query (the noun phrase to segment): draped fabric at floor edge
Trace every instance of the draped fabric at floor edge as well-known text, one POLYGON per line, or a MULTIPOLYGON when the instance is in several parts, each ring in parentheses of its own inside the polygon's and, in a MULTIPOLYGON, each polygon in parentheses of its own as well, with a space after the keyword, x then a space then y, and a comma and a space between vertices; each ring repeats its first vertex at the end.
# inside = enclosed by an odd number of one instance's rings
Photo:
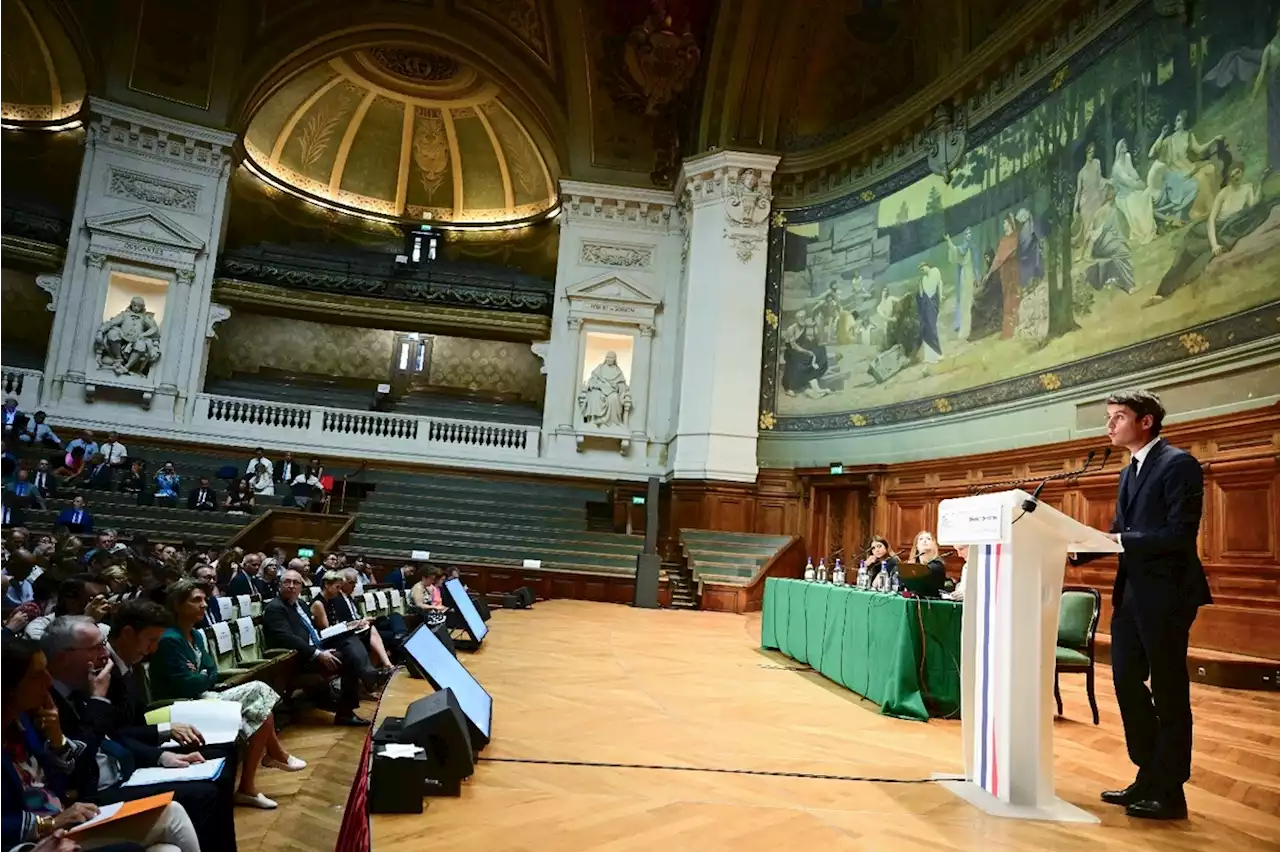
POLYGON ((945 601, 913 599, 844 587, 786 579, 768 578, 762 605, 762 648, 778 650, 880 706, 882 714, 923 721, 932 716, 958 716, 960 685, 961 604, 945 601), (924 670, 921 684, 922 623, 924 636, 924 670))

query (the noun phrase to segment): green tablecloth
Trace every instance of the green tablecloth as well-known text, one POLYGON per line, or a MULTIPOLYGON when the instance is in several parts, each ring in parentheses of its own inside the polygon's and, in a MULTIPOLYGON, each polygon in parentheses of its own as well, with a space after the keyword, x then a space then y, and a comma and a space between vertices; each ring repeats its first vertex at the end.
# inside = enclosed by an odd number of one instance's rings
POLYGON ((960 678, 961 604, 947 601, 914 599, 798 580, 768 578, 762 605, 762 647, 778 650, 879 705, 884 715, 920 720, 957 713, 960 701, 960 678), (923 690, 919 673, 922 653, 922 622, 924 637, 923 690))

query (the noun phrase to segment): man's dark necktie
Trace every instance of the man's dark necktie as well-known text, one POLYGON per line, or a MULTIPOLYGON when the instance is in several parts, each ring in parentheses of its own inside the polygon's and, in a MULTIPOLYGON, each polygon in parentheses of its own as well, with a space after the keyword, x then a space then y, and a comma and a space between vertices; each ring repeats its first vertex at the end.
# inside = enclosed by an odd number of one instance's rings
POLYGON ((1128 476, 1126 482, 1126 492, 1125 497, 1127 503, 1136 492, 1138 483, 1139 469, 1139 459, 1135 457, 1131 462, 1128 472, 1128 476))

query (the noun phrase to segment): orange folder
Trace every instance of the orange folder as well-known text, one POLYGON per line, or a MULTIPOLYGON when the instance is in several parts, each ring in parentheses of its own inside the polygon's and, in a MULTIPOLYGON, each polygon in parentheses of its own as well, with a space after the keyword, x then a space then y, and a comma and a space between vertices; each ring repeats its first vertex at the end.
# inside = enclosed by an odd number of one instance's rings
POLYGON ((103 806, 99 809, 98 816, 68 830, 69 834, 95 829, 101 826, 151 810, 163 808, 173 801, 173 792, 167 792, 139 799, 103 806))

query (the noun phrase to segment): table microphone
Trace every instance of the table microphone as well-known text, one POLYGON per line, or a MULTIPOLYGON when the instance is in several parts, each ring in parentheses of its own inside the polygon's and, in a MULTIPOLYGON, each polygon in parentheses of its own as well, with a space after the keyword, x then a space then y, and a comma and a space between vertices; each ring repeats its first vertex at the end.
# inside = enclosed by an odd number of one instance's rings
POLYGON ((1069 478, 1080 475, 1086 471, 1096 454, 1096 449, 1090 449, 1085 462, 1080 469, 1052 475, 1041 481, 1029 498, 1023 501, 1022 508, 1026 513, 1034 512, 1038 506, 1038 497, 1049 481, 1069 478))

